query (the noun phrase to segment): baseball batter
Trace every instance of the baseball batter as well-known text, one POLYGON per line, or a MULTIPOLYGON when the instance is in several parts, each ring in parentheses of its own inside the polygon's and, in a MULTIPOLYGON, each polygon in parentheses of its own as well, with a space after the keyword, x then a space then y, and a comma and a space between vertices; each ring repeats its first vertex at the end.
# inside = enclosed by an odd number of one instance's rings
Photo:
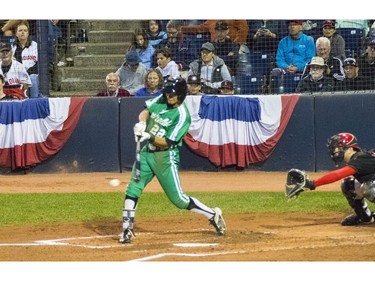
POLYGON ((187 92, 187 85, 185 80, 181 78, 165 80, 161 95, 146 101, 146 107, 139 115, 139 122, 134 127, 134 133, 136 139, 140 137, 142 141, 147 141, 145 145, 141 148, 140 160, 141 165, 140 180, 137 182, 132 178, 127 187, 124 204, 123 215, 123 232, 120 238, 120 243, 130 243, 134 237, 134 219, 137 206, 138 200, 147 184, 156 176, 168 198, 178 209, 186 209, 206 216, 219 235, 224 235, 226 230, 225 222, 220 208, 209 208, 197 199, 186 195, 182 189, 178 173, 179 159, 179 148, 182 144, 182 139, 187 132, 191 122, 191 118, 188 110, 184 102, 187 92))
POLYGON ((347 216, 340 224, 347 226, 370 224, 375 222, 374 213, 371 212, 365 200, 375 203, 375 150, 365 150, 360 148, 357 143, 357 139, 352 133, 340 133, 332 136, 329 140, 327 144, 331 158, 337 165, 342 162, 347 163, 344 167, 328 173, 315 180, 306 180, 306 188, 313 190, 317 187, 343 179, 341 183, 341 189, 349 204, 354 209, 354 214, 347 216))

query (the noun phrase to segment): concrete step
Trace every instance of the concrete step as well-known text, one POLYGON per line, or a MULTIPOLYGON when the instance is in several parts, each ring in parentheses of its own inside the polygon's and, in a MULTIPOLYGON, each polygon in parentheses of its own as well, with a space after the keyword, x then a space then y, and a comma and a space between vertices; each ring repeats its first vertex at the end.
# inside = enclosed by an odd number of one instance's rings
POLYGON ((80 77, 82 80, 87 79, 101 79, 104 81, 107 74, 111 72, 115 72, 119 68, 109 67, 93 67, 88 69, 87 67, 62 67, 64 68, 60 68, 62 72, 65 79, 74 78, 80 77))
POLYGON ((77 78, 68 78, 61 81, 61 92, 76 91, 91 91, 95 92, 99 91, 104 88, 105 88, 105 81, 102 79, 83 79, 79 77, 77 78))
POLYGON ((112 67, 117 69, 117 68, 121 66, 124 61, 124 55, 122 54, 120 55, 79 55, 74 57, 74 67, 90 67, 88 68, 101 66, 104 67, 112 67))
POLYGON ((90 23, 90 30, 94 31, 99 30, 133 30, 141 25, 141 20, 91 20, 90 23))
POLYGON ((105 43, 99 43, 85 42, 87 43, 83 43, 71 44, 72 49, 72 53, 75 55, 79 55, 80 54, 85 55, 110 54, 114 55, 115 54, 121 54, 124 56, 130 45, 130 42, 125 42, 109 43, 111 44, 105 43))
POLYGON ((50 93, 50 97, 71 97, 84 96, 91 97, 96 96, 97 92, 98 91, 93 90, 89 91, 86 90, 82 91, 51 91, 50 93))
POLYGON ((131 40, 132 35, 133 31, 131 30, 100 30, 96 31, 89 31, 88 34, 88 42, 95 43, 105 43, 124 42, 130 42, 131 40))

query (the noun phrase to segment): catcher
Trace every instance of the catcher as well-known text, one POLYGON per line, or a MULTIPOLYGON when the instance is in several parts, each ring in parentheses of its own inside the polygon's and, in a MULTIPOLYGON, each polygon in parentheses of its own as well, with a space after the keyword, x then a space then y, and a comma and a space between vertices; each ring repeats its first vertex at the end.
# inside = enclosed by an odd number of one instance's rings
POLYGON ((315 180, 308 180, 304 172, 296 169, 290 170, 287 175, 286 196, 289 199, 296 198, 302 192, 308 189, 313 190, 317 187, 335 182, 342 179, 341 188, 343 194, 354 211, 354 214, 347 216, 340 224, 344 226, 350 226, 370 224, 374 223, 375 214, 371 212, 365 200, 375 203, 375 150, 365 150, 360 148, 357 143, 357 139, 352 133, 340 133, 330 137, 327 144, 331 159, 335 162, 337 167, 342 161, 346 164, 344 167, 330 172, 315 180))

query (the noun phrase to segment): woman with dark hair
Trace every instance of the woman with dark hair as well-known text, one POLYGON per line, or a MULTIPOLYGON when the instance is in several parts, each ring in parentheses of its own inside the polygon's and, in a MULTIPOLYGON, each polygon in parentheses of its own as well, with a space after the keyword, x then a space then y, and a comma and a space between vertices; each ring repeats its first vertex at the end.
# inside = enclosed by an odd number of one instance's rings
POLYGON ((159 44, 162 40, 167 38, 167 33, 163 30, 162 29, 162 25, 160 20, 148 20, 144 22, 144 28, 149 41, 149 44, 155 48, 155 46, 159 44))
POLYGON ((136 51, 141 59, 143 64, 145 65, 147 69, 151 68, 151 64, 153 56, 155 50, 149 43, 145 30, 137 28, 133 33, 132 35, 131 46, 130 46, 128 51, 132 51, 132 50, 136 51))

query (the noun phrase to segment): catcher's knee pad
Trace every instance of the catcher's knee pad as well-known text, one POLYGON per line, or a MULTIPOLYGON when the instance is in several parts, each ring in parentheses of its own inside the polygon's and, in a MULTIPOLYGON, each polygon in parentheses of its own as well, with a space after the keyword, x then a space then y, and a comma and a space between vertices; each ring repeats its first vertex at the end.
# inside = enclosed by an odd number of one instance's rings
POLYGON ((341 184, 341 188, 342 192, 344 195, 348 200, 350 199, 354 200, 355 199, 360 199, 355 197, 357 197, 357 194, 355 186, 355 179, 350 177, 350 178, 344 178, 341 184))
POLYGON ((361 189, 363 196, 364 197, 371 202, 375 203, 375 181, 368 181, 370 182, 366 182, 361 185, 361 189))

